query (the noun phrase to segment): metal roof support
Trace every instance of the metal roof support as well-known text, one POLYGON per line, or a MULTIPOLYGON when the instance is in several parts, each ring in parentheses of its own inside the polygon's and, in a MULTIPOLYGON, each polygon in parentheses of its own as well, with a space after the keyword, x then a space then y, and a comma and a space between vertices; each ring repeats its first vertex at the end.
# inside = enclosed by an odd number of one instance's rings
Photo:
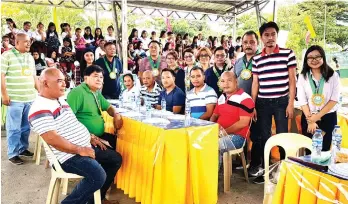
POLYGON ((237 17, 236 19, 237 15, 236 12, 237 8, 235 8, 234 20, 233 33, 233 38, 235 43, 237 36, 237 24, 236 26, 237 22, 237 17))
POLYGON ((273 22, 276 22, 277 20, 277 14, 276 9, 277 11, 276 6, 276 0, 273 0, 273 22))
POLYGON ((255 3, 256 15, 257 19, 258 27, 261 27, 261 16, 259 6, 256 1, 255 3))
POLYGON ((122 13, 121 17, 122 27, 122 52, 123 68, 123 72, 126 72, 128 68, 127 51, 127 29, 128 25, 127 18, 127 13, 128 9, 127 0, 122 0, 122 13))
POLYGON ((98 8, 99 0, 96 0, 95 5, 96 20, 96 27, 99 27, 99 13, 98 8))
POLYGON ((120 34, 119 25, 117 17, 117 7, 116 9, 117 4, 116 2, 112 2, 112 11, 114 22, 114 27, 116 43, 116 47, 118 55, 122 60, 123 57, 121 53, 122 53, 122 47, 120 45, 120 34))

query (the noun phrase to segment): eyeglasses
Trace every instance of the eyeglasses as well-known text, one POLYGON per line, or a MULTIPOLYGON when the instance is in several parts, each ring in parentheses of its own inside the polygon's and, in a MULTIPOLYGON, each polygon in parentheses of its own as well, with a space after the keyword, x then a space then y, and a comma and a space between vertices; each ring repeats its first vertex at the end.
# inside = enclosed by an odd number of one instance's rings
POLYGON ((320 56, 317 56, 313 57, 307 57, 307 61, 310 62, 315 61, 313 60, 318 61, 319 61, 324 57, 320 56))
POLYGON ((172 58, 168 57, 167 60, 175 60, 175 58, 172 58))
POLYGON ((192 58, 193 56, 194 55, 190 55, 188 56, 184 56, 184 58, 192 58))

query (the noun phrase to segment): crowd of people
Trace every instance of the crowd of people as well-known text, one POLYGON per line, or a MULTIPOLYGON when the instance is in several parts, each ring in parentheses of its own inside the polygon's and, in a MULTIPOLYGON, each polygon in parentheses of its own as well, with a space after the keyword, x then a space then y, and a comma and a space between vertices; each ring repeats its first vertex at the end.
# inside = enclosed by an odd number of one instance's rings
MULTIPOLYGON (((266 141, 270 138, 273 116, 276 127, 276 133, 288 132, 288 120, 293 118, 295 99, 303 111, 301 123, 303 134, 311 138, 315 130, 319 128, 326 132, 323 143, 323 150, 328 150, 331 144, 332 132, 337 122, 337 104, 339 100, 340 88, 339 76, 327 63, 324 50, 320 46, 312 45, 306 52, 301 73, 296 75, 297 64, 295 53, 290 49, 278 47, 277 40, 279 29, 275 22, 264 23, 259 29, 263 48, 255 31, 247 31, 234 42, 231 36, 222 36, 219 44, 216 37, 209 36, 207 40, 199 33, 191 42, 187 33, 182 37, 171 32, 162 31, 158 37, 154 30, 149 39, 145 30, 139 38, 137 29, 133 29, 128 39, 128 71, 124 71, 115 46, 112 25, 107 28, 108 34, 104 37, 100 28, 96 28, 93 36, 90 27, 85 27, 83 36, 79 27, 73 35, 69 24, 61 24, 62 32, 60 39, 54 24, 50 23, 46 33, 43 25, 39 23, 35 32, 30 31, 30 22, 25 22, 23 30, 18 30, 12 19, 8 19, 10 33, 3 36, 2 63, 2 103, 8 107, 6 126, 8 142, 8 159, 15 164, 22 164, 23 160, 18 156, 33 156, 28 150, 28 139, 30 127, 41 136, 53 149, 64 170, 73 173, 81 174, 84 178, 79 185, 62 203, 84 203, 91 199, 94 191, 101 188, 102 199, 106 204, 105 194, 122 162, 121 155, 114 151, 116 146, 116 134, 104 133, 103 110, 114 118, 115 133, 122 125, 122 117, 107 99, 119 99, 125 102, 131 102, 136 98, 141 98, 143 103, 150 103, 153 108, 160 109, 164 108, 162 101, 166 104, 165 109, 176 114, 183 114, 186 106, 190 107, 191 117, 215 122, 229 134, 228 140, 233 148, 242 148, 250 136, 252 144, 249 175, 255 177, 254 183, 263 183, 264 166, 263 155, 266 141), (76 85, 68 95, 66 101, 61 99, 70 81, 76 85), (98 169, 92 172, 88 166, 98 169), (40 93, 37 97, 35 88, 40 93)), ((284 149, 280 148, 281 160, 285 157, 284 149)))

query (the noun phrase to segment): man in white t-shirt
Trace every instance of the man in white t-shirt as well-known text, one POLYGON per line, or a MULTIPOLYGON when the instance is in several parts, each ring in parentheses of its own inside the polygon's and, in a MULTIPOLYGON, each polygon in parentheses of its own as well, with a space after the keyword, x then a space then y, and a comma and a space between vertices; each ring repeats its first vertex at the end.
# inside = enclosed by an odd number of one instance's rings
MULTIPOLYGON (((43 71, 40 78, 40 96, 38 96, 32 105, 29 112, 29 121, 34 131, 40 135, 47 143, 60 163, 63 170, 68 173, 77 174, 84 177, 74 190, 61 203, 80 203, 93 202, 93 193, 101 188, 102 204, 111 203, 105 199, 105 194, 109 187, 108 176, 111 172, 115 173, 120 168, 122 160, 120 154, 108 148, 96 137, 90 134, 85 126, 79 122, 67 102, 60 97, 64 95, 66 85, 64 75, 58 69, 48 68, 43 71)), ((53 164, 52 158, 48 157, 51 164, 53 164)), ((112 183, 113 177, 110 179, 112 183)))

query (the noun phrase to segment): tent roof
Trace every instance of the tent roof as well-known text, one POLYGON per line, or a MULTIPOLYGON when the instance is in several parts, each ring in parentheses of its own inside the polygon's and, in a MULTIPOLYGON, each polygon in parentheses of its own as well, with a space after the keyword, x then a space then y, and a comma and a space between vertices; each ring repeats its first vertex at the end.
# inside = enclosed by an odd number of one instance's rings
MULTIPOLYGON (((189 16, 191 14, 196 18, 193 14, 214 15, 227 19, 227 21, 231 21, 234 15, 238 15, 248 10, 253 8, 257 5, 267 4, 270 0, 224 0, 226 1, 218 0, 148 0, 128 0, 128 6, 132 9, 132 12, 139 9, 145 14, 147 14, 141 9, 144 8, 158 10, 165 10, 171 12, 168 16, 172 15, 175 12, 187 12, 189 16)), ((70 8, 95 10, 95 5, 97 1, 99 2, 98 9, 107 10, 111 10, 111 3, 114 2, 121 8, 121 0, 3 0, 3 2, 23 3, 27 4, 53 6, 70 8)), ((181 19, 182 17, 176 13, 181 19)), ((153 13, 155 12, 151 12, 150 15, 153 13)))

